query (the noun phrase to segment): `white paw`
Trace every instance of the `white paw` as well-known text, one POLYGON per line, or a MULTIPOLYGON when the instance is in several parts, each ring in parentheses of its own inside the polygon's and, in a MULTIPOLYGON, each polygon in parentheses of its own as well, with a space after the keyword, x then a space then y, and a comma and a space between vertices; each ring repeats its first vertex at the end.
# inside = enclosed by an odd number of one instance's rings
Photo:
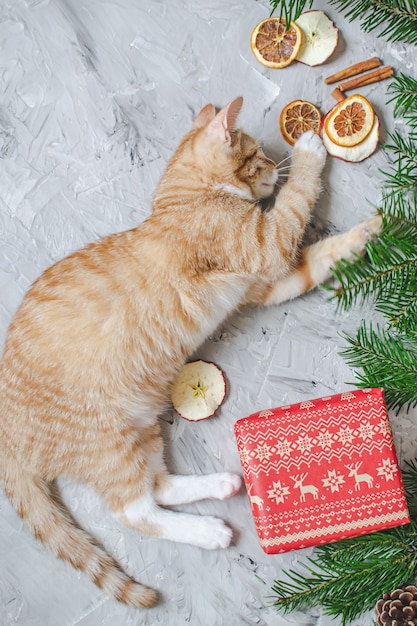
POLYGON ((192 542, 203 548, 208 549, 224 549, 230 545, 233 535, 231 528, 226 525, 221 519, 209 516, 201 518, 201 525, 200 529, 201 533, 199 542, 192 542))
POLYGON ((327 152, 323 145, 322 141, 319 135, 311 130, 301 135, 295 144, 295 148, 299 150, 314 152, 320 159, 324 164, 327 154, 327 152))
POLYGON ((242 482, 241 478, 236 474, 225 472, 211 475, 212 493, 212 498, 220 499, 221 500, 229 498, 235 495, 240 490, 242 482))

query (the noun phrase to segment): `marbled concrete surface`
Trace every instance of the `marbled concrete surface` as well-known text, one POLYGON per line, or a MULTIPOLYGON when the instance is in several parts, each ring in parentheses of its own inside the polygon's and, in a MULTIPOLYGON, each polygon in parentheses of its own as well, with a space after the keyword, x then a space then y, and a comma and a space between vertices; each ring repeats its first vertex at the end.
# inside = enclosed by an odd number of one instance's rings
MULTIPOLYGON (((342 31, 338 51, 323 67, 310 68, 296 63, 282 71, 268 70, 257 63, 248 44, 253 26, 270 13, 267 0, 15 0, 0 0, 0 345, 4 343, 6 329, 28 286, 45 268, 68 253, 102 235, 135 226, 149 214, 154 189, 172 151, 200 108, 209 101, 220 107, 239 94, 245 98, 241 124, 264 143, 266 151, 278 161, 289 153, 277 127, 281 108, 296 97, 311 100, 325 112, 334 104, 323 77, 341 68, 377 54, 399 71, 414 73, 415 50, 401 44, 389 44, 361 31, 357 22, 350 24, 324 1, 315 1, 314 8, 325 9, 342 31)), ((77 519, 94 534, 134 577, 161 590, 162 604, 147 612, 128 609, 109 599, 82 575, 51 556, 30 536, 0 491, 0 626, 138 626, 238 626, 326 625, 332 623, 317 610, 284 617, 271 608, 271 583, 280 573, 308 555, 307 551, 267 557, 259 547, 245 492, 226 502, 203 502, 187 508, 223 517, 235 528, 234 546, 224 551, 211 552, 147 538, 117 525, 104 511, 97 497, 82 485, 61 484, 65 499, 77 519)), ((371 308, 339 314, 324 292, 317 291, 290 303, 267 310, 248 310, 228 321, 199 351, 198 356, 216 361, 228 374, 228 397, 217 417, 194 425, 170 413, 163 417, 169 467, 184 473, 241 469, 232 429, 235 420, 257 410, 346 390, 354 375, 338 354, 344 343, 341 332, 355 332, 362 316, 376 317, 371 308)), ((387 156, 382 150, 363 163, 354 165, 330 159, 326 165, 324 189, 309 232, 311 241, 324 233, 344 230, 370 215, 381 197, 381 168, 387 167, 387 156)), ((391 416, 400 459, 413 458, 412 442, 417 412, 391 416)), ((391 106, 386 106, 385 83, 362 88, 359 92, 370 98, 382 120, 382 139, 394 126, 391 106)), ((354 623, 371 624, 370 614, 354 623)))

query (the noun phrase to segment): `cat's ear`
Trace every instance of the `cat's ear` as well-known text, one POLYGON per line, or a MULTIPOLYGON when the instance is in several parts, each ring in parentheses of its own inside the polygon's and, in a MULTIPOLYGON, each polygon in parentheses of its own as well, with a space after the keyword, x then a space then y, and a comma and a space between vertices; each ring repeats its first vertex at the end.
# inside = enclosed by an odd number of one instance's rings
POLYGON ((215 107, 211 104, 207 104, 200 112, 197 116, 192 125, 193 130, 201 128, 207 126, 215 117, 215 107))
POLYGON ((226 143, 230 143, 231 137, 231 132, 236 128, 237 118, 243 104, 243 97, 238 97, 221 110, 219 112, 207 127, 206 132, 220 141, 226 143))

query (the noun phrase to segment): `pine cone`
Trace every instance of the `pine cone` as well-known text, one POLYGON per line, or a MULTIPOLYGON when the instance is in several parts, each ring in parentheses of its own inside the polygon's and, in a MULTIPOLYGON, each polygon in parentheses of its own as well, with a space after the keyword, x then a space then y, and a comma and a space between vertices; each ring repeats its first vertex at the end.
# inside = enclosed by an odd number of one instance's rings
POLYGON ((410 585, 403 588, 397 589, 391 592, 384 593, 383 597, 378 601, 375 607, 376 622, 377 626, 417 626, 417 586, 410 585))

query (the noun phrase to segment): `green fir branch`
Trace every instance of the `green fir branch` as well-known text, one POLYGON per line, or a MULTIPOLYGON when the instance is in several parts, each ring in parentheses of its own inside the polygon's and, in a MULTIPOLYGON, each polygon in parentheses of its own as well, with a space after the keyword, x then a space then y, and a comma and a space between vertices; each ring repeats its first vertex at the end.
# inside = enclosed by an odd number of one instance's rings
POLYGON ((417 142, 417 113, 413 113, 415 114, 407 114, 404 118, 410 130, 409 137, 415 142, 417 142))
MULTIPOLYGON (((394 156, 390 172, 384 172, 385 178, 384 195, 380 212, 383 219, 383 230, 381 235, 367 245, 367 259, 357 258, 354 262, 342 261, 334 267, 334 275, 340 285, 332 294, 339 308, 347 309, 354 304, 372 300, 377 311, 383 314, 387 321, 384 330, 375 331, 364 324, 360 327, 355 338, 347 338, 349 346, 343 353, 348 363, 359 370, 356 374, 357 382, 361 387, 384 386, 388 406, 398 410, 403 406, 410 408, 417 405, 417 395, 415 381, 417 369, 417 149, 417 137, 412 134, 406 139, 397 132, 389 135, 391 143, 386 148, 394 156)), ((389 89, 395 112, 408 116, 411 128, 417 129, 417 81, 400 74, 389 89)))
POLYGON ((354 263, 343 259, 335 264, 332 272, 339 285, 331 299, 336 300, 338 308, 348 309, 355 303, 363 304, 367 300, 372 299, 377 302, 379 298, 386 299, 387 294, 401 294, 409 287, 410 281, 416 280, 417 253, 416 240, 402 239, 400 235, 395 236, 387 232, 367 244, 367 259, 357 256, 354 263))
POLYGON ((278 11, 277 15, 280 19, 285 16, 286 21, 287 29, 289 29, 291 21, 295 21, 301 14, 305 8, 307 1, 309 2, 309 7, 311 8, 313 0, 270 0, 271 11, 270 15, 273 15, 274 11, 278 11))
POLYGON ((393 102, 395 103, 394 110, 394 116, 398 118, 411 112, 417 113, 417 80, 402 73, 394 77, 386 92, 392 96, 387 102, 389 104, 393 102))
POLYGON ((388 319, 389 329, 393 329, 400 334, 414 334, 417 338, 417 281, 408 286, 405 290, 397 294, 388 294, 384 297, 381 297, 376 304, 376 310, 384 315, 388 319))
POLYGON ((391 194, 386 194, 383 199, 381 213, 383 221, 383 232, 394 238, 401 239, 405 239, 417 242, 416 233, 417 235, 417 204, 403 197, 393 198, 391 194))
POLYGON ((417 0, 330 0, 330 4, 332 4, 345 13, 345 17, 350 21, 357 19, 361 19, 361 28, 366 32, 371 32, 381 27, 385 27, 376 36, 383 37, 390 41, 396 42, 400 41, 412 44, 417 44, 417 0))
POLYGON ((371 324, 367 326, 364 320, 356 333, 356 337, 344 336, 349 346, 343 350, 342 354, 349 365, 362 371, 356 371, 356 385, 362 388, 383 387, 388 408, 399 411, 404 405, 407 409, 417 406, 417 337, 397 335, 393 333, 384 333, 378 326, 375 330, 371 324))
POLYGON ((388 330, 395 329, 398 333, 416 335, 417 331, 417 263, 413 262, 417 252, 417 204, 411 202, 400 196, 394 198, 389 195, 384 198, 382 214, 384 226, 384 236, 389 238, 391 242, 395 242, 395 248, 404 248, 404 241, 406 247, 411 254, 411 262, 403 278, 401 288, 391 288, 388 284, 386 289, 381 290, 376 299, 375 306, 376 310, 382 313, 388 320, 388 330))
MULTIPOLYGON (((387 133, 392 143, 383 146, 388 150, 394 154, 394 161, 392 164, 393 172, 383 172, 386 178, 386 187, 388 194, 401 197, 410 194, 412 198, 417 199, 417 143, 413 137, 404 138, 397 132, 391 133, 387 133)), ((417 119, 411 118, 417 126, 417 119)))
MULTIPOLYGON (((384 196, 380 211, 383 221, 383 233, 367 244, 367 260, 357 256, 353 262, 341 261, 333 270, 339 285, 333 296, 339 307, 348 308, 355 303, 373 299, 376 309, 388 320, 383 328, 362 322, 355 337, 346 336, 348 347, 342 352, 348 364, 357 369, 357 387, 384 387, 386 401, 389 408, 398 410, 417 406, 417 160, 417 80, 400 73, 388 88, 389 103, 394 103, 394 115, 402 117, 411 131, 406 139, 397 132, 389 136, 389 143, 385 148, 392 157, 391 171, 385 173, 384 196)), ((286 580, 274 583, 275 606, 284 612, 319 605, 331 616, 340 616, 344 625, 375 605, 385 592, 407 584, 417 584, 417 460, 408 464, 403 474, 412 524, 316 548, 302 571, 290 570, 284 573, 286 580)), ((417 0, 329 0, 351 20, 360 19, 362 29, 369 32, 379 29, 377 34, 390 40, 417 44, 417 0)))
POLYGON ((379 239, 371 242, 367 247, 368 261, 369 259, 368 270, 372 271, 372 280, 368 280, 368 283, 373 285, 375 300, 381 297, 385 298, 388 295, 401 293, 405 290, 409 288, 410 283, 414 282, 416 278, 417 260, 417 239, 404 239, 398 234, 395 236, 386 231, 379 239))
MULTIPOLYGON (((377 272, 375 275, 374 269, 362 258, 357 255, 352 262, 344 259, 337 262, 331 271, 334 277, 339 284, 337 288, 333 290, 333 295, 329 300, 335 300, 337 304, 337 308, 347 310, 357 303, 362 304, 371 297, 375 298, 375 290, 379 291, 383 282, 383 272, 377 272)), ((325 289, 329 287, 324 285, 325 289)))
POLYGON ((318 547, 313 558, 308 559, 308 565, 301 565, 307 570, 307 574, 291 570, 284 573, 288 580, 275 581, 273 588, 276 598, 273 605, 285 613, 319 604, 323 607, 325 613, 332 616, 341 616, 343 625, 374 606, 384 591, 394 589, 403 584, 414 582, 417 576, 417 526, 413 523, 407 526, 318 547))
POLYGON ((393 328, 402 333, 417 334, 417 205, 400 196, 395 197, 388 194, 384 199, 381 213, 383 220, 383 234, 367 244, 368 257, 364 259, 358 256, 354 263, 344 260, 337 263, 332 271, 339 284, 331 299, 336 300, 338 308, 347 310, 355 303, 363 304, 366 300, 373 299, 376 310, 382 313, 388 320, 388 330, 393 328))

